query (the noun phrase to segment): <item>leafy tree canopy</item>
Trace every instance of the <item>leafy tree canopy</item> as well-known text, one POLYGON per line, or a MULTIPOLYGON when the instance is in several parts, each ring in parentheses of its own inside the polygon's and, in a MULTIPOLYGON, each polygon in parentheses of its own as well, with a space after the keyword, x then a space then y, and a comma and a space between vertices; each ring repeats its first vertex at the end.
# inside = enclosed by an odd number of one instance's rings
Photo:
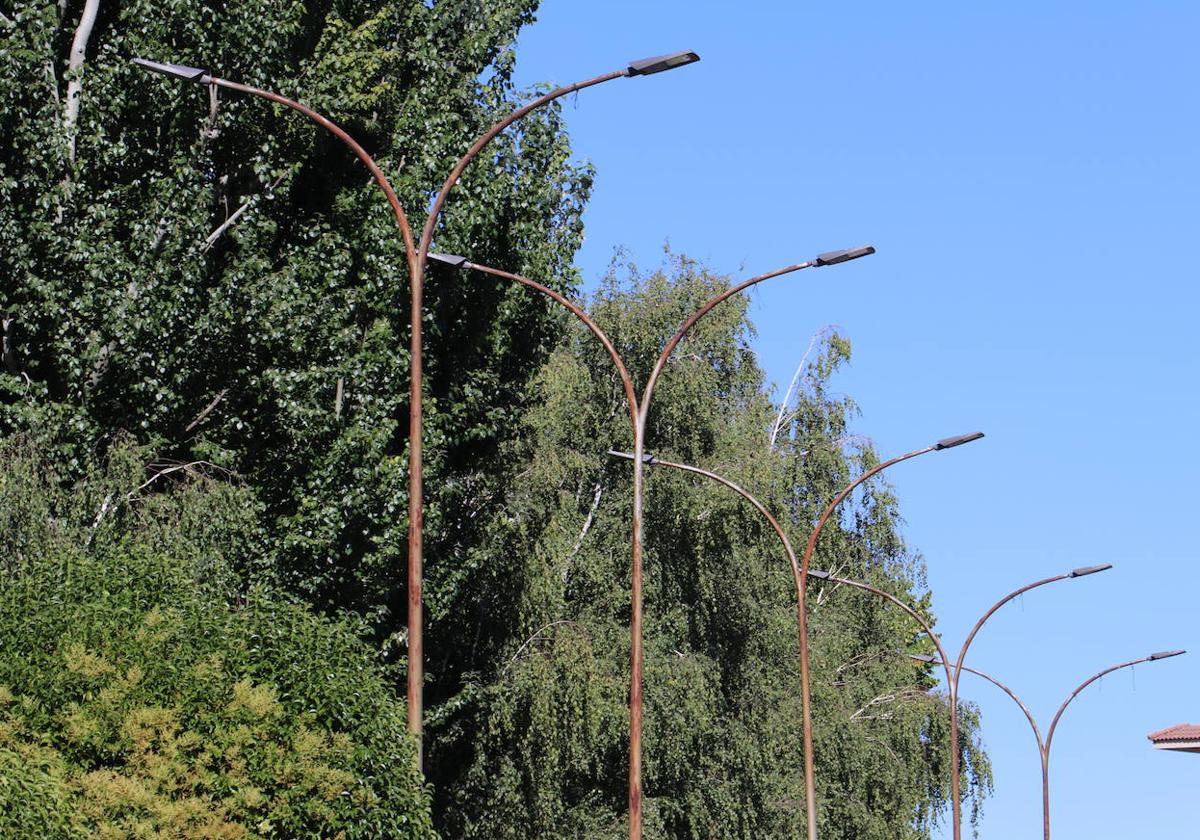
POLYGON ((350 625, 330 621, 266 588, 235 586, 229 563, 254 519, 245 515, 245 490, 197 476, 167 492, 139 495, 144 453, 125 446, 115 449, 109 465, 68 492, 47 481, 47 467, 33 448, 11 440, 0 448, 0 553, 4 567, 0 601, 0 822, 5 837, 287 837, 432 838, 427 796, 416 769, 402 701, 392 693, 391 681, 350 625))
MULTIPOLYGON (((624 834, 628 667, 630 463, 605 456, 608 448, 629 448, 631 433, 621 390, 608 357, 582 325, 572 328, 533 384, 520 438, 504 452, 510 469, 503 501, 487 528, 493 539, 455 560, 472 590, 455 615, 452 637, 472 643, 462 691, 440 708, 431 760, 436 806, 448 836, 618 838, 624 834)), ((786 556, 760 516, 727 488, 651 467, 646 506, 646 783, 648 836, 753 838, 803 835, 804 809, 794 590, 786 556)), ((949 793, 948 709, 929 672, 902 655, 931 649, 909 617, 876 597, 811 587, 821 836, 835 838, 925 837, 946 805, 949 793)), ((746 300, 734 298, 699 323, 665 370, 649 417, 650 450, 665 459, 708 467, 746 487, 777 513, 798 545, 835 491, 877 460, 867 441, 848 433, 855 406, 827 392, 828 379, 849 356, 849 343, 835 332, 825 336, 774 444, 768 434, 775 412, 749 344, 746 300)), ((675 257, 653 273, 620 265, 588 303, 640 381, 671 332, 705 300, 727 287, 728 280, 685 258, 675 257)), ((896 499, 876 481, 826 530, 816 562, 913 600, 929 615, 921 561, 899 537, 896 499)), ((990 768, 980 748, 975 710, 963 709, 965 786, 977 805, 990 783, 990 768)))

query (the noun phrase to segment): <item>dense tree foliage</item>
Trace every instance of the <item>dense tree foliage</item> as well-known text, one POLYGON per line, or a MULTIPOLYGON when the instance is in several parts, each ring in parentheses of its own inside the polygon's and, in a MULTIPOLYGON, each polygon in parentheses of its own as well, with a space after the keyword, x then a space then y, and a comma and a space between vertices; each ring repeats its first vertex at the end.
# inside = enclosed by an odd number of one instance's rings
MULTIPOLYGON (((0 631, 0 833, 232 836, 426 836, 431 822, 402 729, 407 461, 407 280, 402 249, 383 196, 341 144, 301 117, 263 102, 145 75, 128 64, 133 56, 188 63, 293 96, 332 116, 376 154, 417 226, 450 165, 482 129, 530 95, 512 90, 513 38, 534 16, 537 0, 416 0, 214 4, 205 0, 0 0, 0 441, 0 562, 5 563, 0 631), (335 618, 319 619, 280 592, 335 618)), ((544 298, 485 276, 433 270, 427 292, 427 693, 432 821, 446 838, 610 838, 624 833, 629 633, 629 466, 603 454, 630 441, 620 387, 601 348, 544 298)), ((647 493, 647 836, 691 838, 792 836, 804 825, 793 594, 785 558, 753 512, 722 488, 654 470, 647 493)), ((927 836, 947 797, 946 707, 929 672, 896 654, 925 648, 906 618, 866 595, 813 587, 812 617, 822 836, 865 839, 927 836)), ((875 458, 849 431, 854 406, 825 389, 850 347, 829 335, 779 436, 768 436, 774 409, 751 351, 744 301, 732 300, 703 321, 666 370, 649 423, 654 450, 728 474, 777 510, 798 543, 832 493, 875 458)), ((572 161, 559 110, 551 106, 503 134, 456 187, 435 244, 571 292, 591 170, 572 161)), ((619 267, 589 303, 641 379, 676 324, 728 280, 676 257, 661 272, 619 267)), ((918 558, 898 537, 896 499, 874 483, 823 539, 818 561, 930 606, 918 558)), ((972 709, 965 709, 965 777, 977 803, 990 778, 972 709)))
MULTIPOLYGON (((225 92, 213 103, 202 88, 143 73, 128 62, 134 56, 206 66, 231 79, 280 90, 328 114, 377 154, 417 226, 437 186, 474 135, 513 107, 511 42, 536 7, 534 0, 486 0, 202 3, 188 0, 101 2, 82 67, 63 72, 84 4, 20 0, 5 7, 0 38, 0 302, 6 345, 0 431, 24 430, 54 446, 62 462, 82 468, 88 453, 125 429, 171 458, 211 460, 248 478, 272 535, 271 560, 291 586, 321 605, 357 609, 385 634, 403 626, 406 515, 407 279, 401 244, 383 195, 349 152, 323 130, 292 112, 225 92), (71 127, 63 124, 70 81, 81 82, 79 117, 71 127)), ((461 276, 428 287, 427 540, 432 557, 478 538, 461 512, 488 478, 489 466, 526 381, 557 336, 545 308, 486 278, 461 276)), ((559 287, 570 284, 590 172, 571 163, 557 108, 531 116, 495 142, 457 186, 437 246, 517 269, 559 287)), ((432 564, 427 590, 435 623, 457 580, 432 564)))
MULTIPOLYGON (((522 436, 506 453, 511 465, 504 502, 489 527, 494 539, 459 562, 476 587, 474 612, 461 611, 458 638, 471 641, 474 671, 458 699, 445 705, 431 762, 439 811, 449 834, 458 837, 620 837, 624 812, 629 594, 630 465, 605 456, 608 447, 628 448, 631 436, 617 378, 600 345, 579 325, 555 353, 533 386, 522 436)), ((650 836, 692 838, 797 836, 804 825, 794 591, 785 555, 759 515, 726 488, 675 473, 651 470, 647 506, 646 795, 650 836)), ((934 681, 901 654, 926 649, 912 620, 880 599, 851 592, 817 590, 812 612, 822 836, 854 838, 923 837, 948 797, 947 705, 930 690, 934 681)), ((651 450, 668 459, 710 467, 748 488, 779 513, 799 545, 829 497, 875 459, 868 445, 847 434, 854 406, 826 394, 826 381, 850 350, 835 334, 807 370, 806 387, 772 447, 767 431, 774 413, 749 345, 745 301, 733 299, 700 323, 667 368, 650 415, 651 450)), ((590 306, 641 380, 671 331, 728 281, 677 258, 663 271, 612 275, 590 306)), ((930 606, 921 588, 922 565, 898 537, 896 502, 883 485, 873 484, 822 541, 817 561, 930 606)), ((974 711, 965 710, 965 779, 977 794, 990 783, 990 769, 976 741, 974 711)))
POLYGON ((31 446, 12 440, 0 448, 0 547, 4 575, 0 601, 0 829, 11 838, 301 837, 432 838, 427 796, 415 768, 413 746, 406 732, 404 705, 372 653, 349 625, 332 622, 262 587, 240 588, 229 568, 256 524, 245 513, 243 489, 195 476, 168 492, 145 495, 142 452, 122 446, 114 451, 108 468, 65 492, 47 478, 54 472, 31 446))

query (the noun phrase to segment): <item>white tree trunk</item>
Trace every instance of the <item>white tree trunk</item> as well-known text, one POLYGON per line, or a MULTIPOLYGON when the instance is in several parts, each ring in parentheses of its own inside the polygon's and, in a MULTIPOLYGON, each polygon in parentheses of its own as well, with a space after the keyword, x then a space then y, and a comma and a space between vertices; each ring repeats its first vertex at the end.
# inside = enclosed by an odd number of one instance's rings
POLYGON ((85 60, 87 47, 96 19, 100 0, 86 0, 79 24, 76 30, 72 44, 67 69, 68 83, 64 116, 64 126, 68 147, 68 158, 73 164, 76 154, 75 130, 79 115, 82 86, 82 66, 85 60))

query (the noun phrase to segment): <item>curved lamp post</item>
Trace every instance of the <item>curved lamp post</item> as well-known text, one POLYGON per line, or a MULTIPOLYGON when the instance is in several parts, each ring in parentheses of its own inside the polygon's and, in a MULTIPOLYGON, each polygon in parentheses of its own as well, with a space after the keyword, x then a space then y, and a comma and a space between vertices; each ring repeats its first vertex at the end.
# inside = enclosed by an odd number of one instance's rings
POLYGON ((698 54, 690 51, 684 51, 631 62, 625 68, 553 90, 502 118, 478 138, 456 163, 434 201, 418 242, 414 244, 412 232, 395 192, 374 160, 340 127, 308 107, 273 92, 217 78, 204 69, 137 59, 132 60, 143 69, 207 86, 217 86, 262 97, 294 109, 320 124, 349 146, 370 171, 387 196, 403 238, 410 279, 409 511, 407 580, 408 602, 407 624, 408 634, 407 706, 408 730, 416 735, 418 767, 423 764, 423 508, 422 441, 423 347, 422 326, 424 269, 443 206, 450 192, 472 160, 504 129, 531 112, 563 96, 617 78, 651 75, 700 61, 698 54))
MULTIPOLYGON (((642 833, 641 743, 643 714, 643 632, 642 628, 643 534, 642 514, 644 490, 643 466, 647 420, 654 386, 674 350, 696 323, 721 302, 742 291, 766 280, 808 268, 835 265, 875 253, 873 246, 822 253, 813 259, 758 275, 729 288, 710 299, 692 314, 668 340, 655 363, 639 401, 626 365, 612 343, 599 327, 582 309, 548 287, 518 275, 475 263, 462 256, 430 253, 428 258, 457 269, 473 269, 521 284, 546 294, 564 306, 583 322, 605 347, 621 376, 630 413, 634 446, 631 597, 631 657, 629 773, 630 840, 640 840, 642 833)), ((802 624, 802 674, 807 682, 807 626, 802 602, 799 616, 802 624)), ((815 815, 810 801, 810 836, 815 838, 815 815)), ((806 740, 806 753, 811 753, 811 731, 806 740)), ((806 692, 804 701, 806 713, 808 701, 806 692)))
MULTIPOLYGON (((1050 839, 1049 787, 1049 759, 1053 736, 1057 726, 1068 705, 1089 685, 1104 676, 1115 671, 1146 662, 1156 661, 1184 654, 1186 650, 1171 650, 1154 653, 1148 656, 1111 666, 1095 674, 1076 687, 1061 705, 1054 716, 1047 734, 1044 740, 1034 717, 1026 705, 1013 690, 992 676, 983 672, 960 664, 955 668, 975 674, 997 686, 1018 705, 1030 724, 1038 746, 1041 761, 1042 777, 1043 825, 1044 840, 1050 839)), ((936 662, 936 657, 911 655, 910 658, 925 662, 936 662)), ((943 658, 943 663, 949 671, 949 661, 943 658)))
MULTIPOLYGON (((983 438, 984 432, 975 432, 940 440, 932 445, 887 460, 866 471, 842 489, 827 506, 819 518, 809 537, 801 561, 801 575, 808 578, 812 558, 821 533, 831 516, 841 503, 859 486, 874 476, 897 464, 930 452, 947 450, 983 438)), ((804 616, 805 628, 802 638, 802 687, 805 693, 804 702, 804 731, 806 775, 811 778, 813 772, 810 766, 813 762, 812 751, 811 689, 806 620, 804 616)), ((958 805, 959 782, 958 777, 957 724, 956 707, 952 707, 951 735, 952 743, 952 798, 954 802, 952 813, 955 840, 960 840, 960 817, 958 805)))
MULTIPOLYGON (((961 840, 961 804, 958 711, 957 703, 959 680, 963 670, 971 671, 963 663, 966 652, 979 629, 1000 607, 1029 590, 1054 582, 1081 577, 1112 569, 1111 563, 1073 569, 1069 572, 1040 580, 1013 591, 993 605, 974 626, 952 669, 947 668, 948 686, 951 715, 950 736, 951 740, 952 808, 953 840, 961 840)), ((949 661, 929 626, 909 607, 887 593, 865 584, 836 577, 826 572, 809 571, 808 576, 850 586, 874 593, 900 606, 919 621, 927 634, 934 638, 945 663, 949 661)))
MULTIPOLYGON (((811 840, 817 838, 815 779, 815 760, 813 756, 810 677, 807 661, 808 656, 805 576, 826 580, 832 580, 872 592, 891 601, 906 611, 919 622, 941 651, 941 642, 920 614, 892 595, 867 584, 835 578, 827 572, 803 570, 789 539, 778 521, 758 499, 736 483, 716 473, 689 465, 661 459, 645 453, 641 459, 646 465, 672 468, 708 478, 734 491, 754 507, 769 523, 781 543, 792 569, 797 601, 797 617, 801 671, 802 718, 805 732, 804 745, 804 762, 808 835, 811 840)), ((982 432, 938 442, 957 441, 964 443, 982 436, 982 432)), ((631 453, 609 450, 609 455, 632 460, 636 457, 631 453)), ((936 451, 939 444, 889 462, 895 463, 923 452, 936 451)), ((947 666, 947 678, 951 679, 952 671, 947 666)), ((950 448, 952 444, 939 447, 950 448)), ((954 708, 953 695, 950 702, 954 708)))

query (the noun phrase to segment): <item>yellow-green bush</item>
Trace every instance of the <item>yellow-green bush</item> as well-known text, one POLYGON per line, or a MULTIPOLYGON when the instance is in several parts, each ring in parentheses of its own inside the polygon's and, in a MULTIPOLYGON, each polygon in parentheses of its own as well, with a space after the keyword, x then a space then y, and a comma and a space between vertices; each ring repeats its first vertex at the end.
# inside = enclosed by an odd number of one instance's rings
MULTIPOLYGON (((0 835, 9 838, 98 837, 102 838, 431 837, 426 793, 415 768, 403 707, 390 690, 385 674, 348 626, 324 619, 264 588, 239 589, 198 546, 218 539, 221 525, 170 536, 167 507, 212 504, 214 493, 229 493, 192 481, 149 504, 124 504, 102 528, 71 514, 71 501, 96 495, 95 485, 61 494, 40 478, 37 459, 26 449, 10 445, 0 447, 0 508, 28 524, 0 535, 0 753, 0 835)), ((120 486, 132 453, 124 452, 90 484, 120 486)))

